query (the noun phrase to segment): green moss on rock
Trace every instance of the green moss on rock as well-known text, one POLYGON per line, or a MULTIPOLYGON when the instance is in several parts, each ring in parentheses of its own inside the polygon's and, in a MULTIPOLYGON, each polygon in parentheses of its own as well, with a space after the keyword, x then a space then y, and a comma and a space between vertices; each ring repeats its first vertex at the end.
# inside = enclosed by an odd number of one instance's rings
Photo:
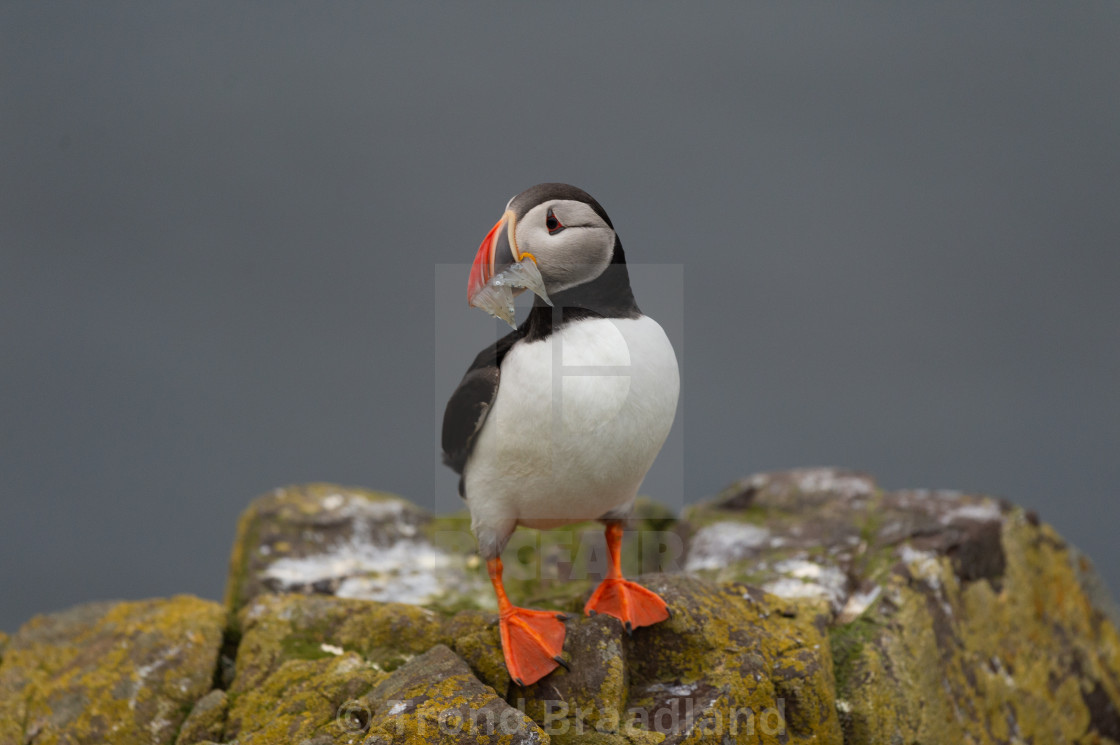
POLYGON ((847 691, 854 685, 853 672, 856 665, 863 655, 864 647, 878 635, 879 631, 876 623, 868 617, 860 617, 849 623, 836 625, 830 628, 828 634, 829 644, 833 658, 835 683, 838 691, 847 691))

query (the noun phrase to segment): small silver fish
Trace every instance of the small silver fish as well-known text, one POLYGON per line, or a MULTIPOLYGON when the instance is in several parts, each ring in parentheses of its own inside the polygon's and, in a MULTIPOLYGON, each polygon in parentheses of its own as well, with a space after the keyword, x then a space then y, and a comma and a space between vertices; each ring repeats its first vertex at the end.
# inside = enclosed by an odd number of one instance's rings
POLYGON ((514 296, 527 288, 551 306, 552 302, 547 295, 541 275, 535 261, 529 260, 515 263, 492 277, 487 283, 470 301, 471 305, 507 322, 510 326, 516 328, 514 302, 514 296))

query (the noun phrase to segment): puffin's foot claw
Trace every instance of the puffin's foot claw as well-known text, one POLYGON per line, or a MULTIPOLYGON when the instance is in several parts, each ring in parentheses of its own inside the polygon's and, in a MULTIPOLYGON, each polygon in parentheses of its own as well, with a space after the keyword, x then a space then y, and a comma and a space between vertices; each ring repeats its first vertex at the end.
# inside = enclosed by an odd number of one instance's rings
POLYGON ((505 660, 511 679, 521 687, 533 684, 557 668, 563 662, 559 658, 563 645, 566 629, 556 612, 512 607, 500 616, 500 631, 505 660))
POLYGON ((571 668, 568 662, 559 655, 553 656, 553 660, 570 672, 571 668))
POLYGON ((602 581, 585 606, 585 613, 592 616, 597 612, 613 616, 621 620, 628 634, 632 634, 633 629, 654 624, 669 618, 669 611, 664 601, 655 593, 633 582, 618 578, 609 578, 602 581))

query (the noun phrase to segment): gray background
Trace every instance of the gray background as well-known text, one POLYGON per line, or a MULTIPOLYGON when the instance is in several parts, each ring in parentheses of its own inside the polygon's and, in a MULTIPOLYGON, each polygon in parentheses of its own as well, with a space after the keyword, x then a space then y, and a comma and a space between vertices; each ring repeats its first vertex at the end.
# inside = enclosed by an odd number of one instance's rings
POLYGON ((948 487, 999 494, 1034 508, 1093 557, 1117 588, 1120 461, 1120 3, 1081 3, 897 4, 528 4, 4 3, 0 12, 0 627, 10 631, 32 614, 95 598, 221 592, 236 517, 253 496, 280 484, 323 479, 396 491, 427 505, 456 505, 453 476, 437 466, 437 424, 443 404, 468 361, 500 326, 465 305, 466 264, 511 195, 540 180, 572 181, 606 205, 641 276, 634 281, 639 303, 666 322, 682 355, 684 390, 677 430, 646 491, 673 504, 703 498, 745 473, 817 463, 871 470, 885 486, 948 487))

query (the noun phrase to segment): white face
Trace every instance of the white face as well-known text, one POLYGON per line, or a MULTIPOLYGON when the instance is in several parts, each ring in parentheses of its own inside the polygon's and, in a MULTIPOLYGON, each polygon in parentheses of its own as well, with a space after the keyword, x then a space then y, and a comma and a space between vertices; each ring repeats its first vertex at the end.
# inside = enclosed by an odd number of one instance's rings
POLYGON ((529 253, 534 256, 549 295, 596 279, 609 266, 615 241, 615 233, 609 226, 587 203, 558 199, 547 201, 532 208, 517 223, 515 231, 517 248, 520 253, 529 253), (550 210, 556 222, 549 221, 550 210), (555 228, 549 231, 550 223, 555 228))

